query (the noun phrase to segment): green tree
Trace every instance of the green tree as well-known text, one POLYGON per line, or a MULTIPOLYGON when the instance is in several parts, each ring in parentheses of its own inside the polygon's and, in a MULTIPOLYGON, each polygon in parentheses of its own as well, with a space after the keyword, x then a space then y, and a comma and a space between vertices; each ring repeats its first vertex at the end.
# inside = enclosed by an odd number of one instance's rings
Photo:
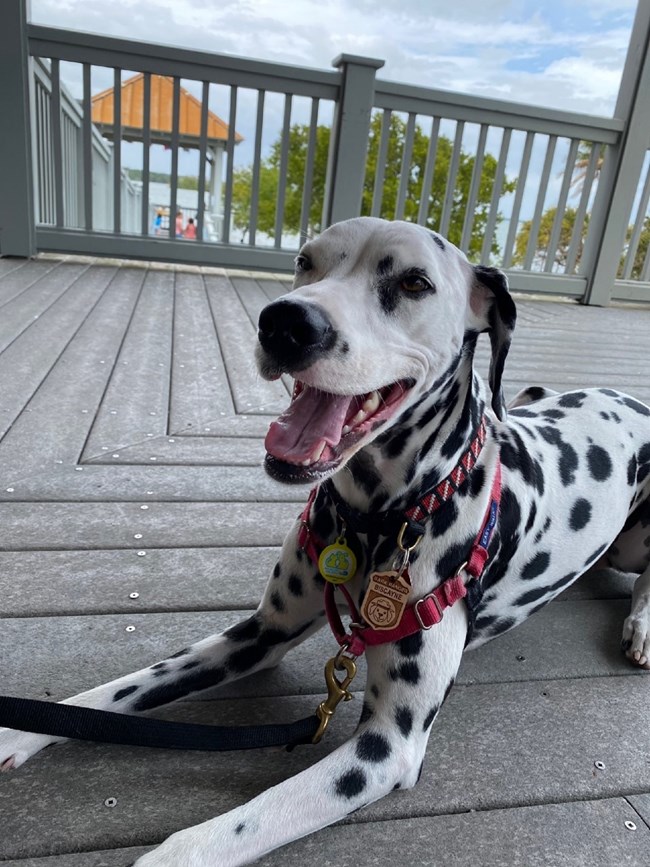
MULTIPOLYGON (((570 246, 573 236, 577 212, 576 208, 567 208, 563 216, 557 248, 554 253, 554 263, 561 270, 566 270, 570 246)), ((557 211, 555 206, 542 213, 539 230, 535 245, 533 256, 533 266, 544 266, 546 262, 548 251, 557 211)), ((512 258, 512 265, 522 265, 525 260, 532 228, 532 219, 523 223, 515 239, 515 246, 512 258)), ((589 215, 586 213, 577 250, 576 264, 580 262, 589 223, 589 215)))
MULTIPOLYGON (((290 130, 285 199, 284 231, 294 234, 299 231, 303 184, 309 137, 309 126, 295 124, 290 130)), ((394 218, 401 177, 406 135, 406 123, 398 116, 392 115, 391 119, 380 214, 384 218, 394 218)), ((276 207, 281 156, 281 139, 272 144, 270 155, 261 163, 260 170, 257 226, 260 231, 274 237, 276 207)), ((485 154, 483 162, 468 253, 471 258, 477 258, 481 251, 495 181, 497 162, 492 154, 485 154)), ((408 173, 404 220, 417 220, 430 138, 416 124, 408 173)), ((440 224, 453 147, 452 141, 444 135, 438 137, 432 186, 428 194, 427 226, 435 230, 440 224)), ((461 152, 454 190, 449 226, 446 233, 452 243, 460 244, 475 160, 473 155, 461 152)), ((309 234, 320 232, 330 134, 329 127, 318 126, 314 162, 314 176, 309 217, 309 234)), ((380 144, 382 116, 376 113, 371 122, 361 210, 362 215, 369 215, 371 211, 380 144)), ((236 170, 233 181, 233 219, 235 227, 246 232, 249 223, 253 174, 251 166, 236 170)), ((504 179, 501 195, 512 192, 517 183, 504 179)), ((492 243, 492 253, 498 256, 499 248, 495 237, 492 243)), ((498 214, 497 224, 503 219, 498 214)))

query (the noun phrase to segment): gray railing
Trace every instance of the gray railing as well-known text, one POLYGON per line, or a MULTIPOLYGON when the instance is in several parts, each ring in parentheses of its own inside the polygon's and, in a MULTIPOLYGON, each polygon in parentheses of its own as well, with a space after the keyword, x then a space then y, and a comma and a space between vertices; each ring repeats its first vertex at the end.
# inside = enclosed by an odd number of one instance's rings
POLYGON ((0 142, 0 181, 10 192, 0 204, 0 254, 30 254, 40 249, 281 270, 290 268, 301 238, 335 221, 363 214, 416 221, 448 236, 476 261, 505 267, 514 289, 567 295, 603 305, 613 298, 650 301, 650 3, 639 3, 616 108, 612 118, 565 112, 387 82, 375 76, 383 61, 342 55, 327 72, 31 25, 25 21, 25 0, 4 0, 0 38, 0 102, 9 141, 0 142), (170 215, 177 211, 180 148, 179 109, 181 82, 201 96, 201 132, 198 140, 197 205, 198 241, 175 240, 173 220, 163 236, 151 234, 152 204, 149 188, 151 130, 150 101, 152 75, 173 78, 174 108, 171 134, 170 215), (121 87, 125 70, 144 73, 142 184, 131 189, 141 197, 135 206, 128 199, 122 163, 121 87), (98 67, 109 69, 115 92, 113 146, 104 141, 91 123, 91 76, 98 67), (219 200, 206 207, 209 142, 207 134, 208 104, 216 95, 229 128, 218 173, 219 200), (62 65, 75 64, 80 98, 72 101, 60 81, 62 65), (245 125, 251 157, 244 165, 236 149, 235 129, 245 125), (48 109, 44 109, 43 59, 52 71, 48 109), (273 128, 269 115, 283 118, 273 128), (274 146, 262 148, 275 135, 274 146))

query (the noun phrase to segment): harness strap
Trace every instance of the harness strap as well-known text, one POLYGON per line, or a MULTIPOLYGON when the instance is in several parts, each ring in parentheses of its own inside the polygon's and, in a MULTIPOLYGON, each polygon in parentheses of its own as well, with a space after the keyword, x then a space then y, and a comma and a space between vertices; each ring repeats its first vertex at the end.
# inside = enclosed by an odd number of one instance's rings
POLYGON ((441 621, 445 610, 467 595, 467 587, 461 573, 466 572, 472 581, 480 578, 489 556, 488 546, 496 524, 501 497, 501 463, 498 459, 492 487, 490 501, 480 530, 472 546, 467 562, 460 566, 456 573, 445 581, 426 596, 406 608, 397 627, 390 630, 379 630, 363 625, 357 608, 345 585, 336 585, 344 593, 352 621, 349 634, 344 627, 334 597, 335 586, 327 582, 325 589, 325 608, 331 630, 339 645, 346 648, 351 656, 362 656, 366 646, 375 646, 400 640, 422 630, 428 630, 441 621))

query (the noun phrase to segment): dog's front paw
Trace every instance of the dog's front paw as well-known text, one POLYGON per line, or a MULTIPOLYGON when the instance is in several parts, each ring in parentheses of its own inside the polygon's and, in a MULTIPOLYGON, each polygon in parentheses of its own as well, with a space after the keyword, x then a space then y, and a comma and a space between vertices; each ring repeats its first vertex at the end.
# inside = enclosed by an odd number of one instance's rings
POLYGON ((634 612, 626 618, 623 629, 622 646, 628 658, 632 663, 650 671, 650 610, 644 608, 637 612, 634 612))
POLYGON ((208 823, 178 832, 172 835, 158 847, 142 856, 136 861, 133 867, 213 867, 217 864, 222 865, 227 863, 220 857, 211 857, 214 853, 210 846, 209 836, 204 830, 208 823))
POLYGON ((0 728, 0 772, 6 772, 19 767, 28 759, 45 747, 64 739, 59 739, 44 735, 18 731, 12 729, 0 728))

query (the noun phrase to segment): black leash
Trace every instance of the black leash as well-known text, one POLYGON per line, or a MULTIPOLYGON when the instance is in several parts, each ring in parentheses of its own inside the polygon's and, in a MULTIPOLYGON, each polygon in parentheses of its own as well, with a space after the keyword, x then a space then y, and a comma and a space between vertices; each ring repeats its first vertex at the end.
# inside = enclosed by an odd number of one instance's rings
POLYGON ((268 724, 256 726, 215 726, 182 723, 135 716, 71 705, 5 696, 0 696, 0 726, 52 736, 126 745, 174 749, 210 751, 224 751, 250 749, 311 743, 321 722, 316 714, 288 724, 268 724))

